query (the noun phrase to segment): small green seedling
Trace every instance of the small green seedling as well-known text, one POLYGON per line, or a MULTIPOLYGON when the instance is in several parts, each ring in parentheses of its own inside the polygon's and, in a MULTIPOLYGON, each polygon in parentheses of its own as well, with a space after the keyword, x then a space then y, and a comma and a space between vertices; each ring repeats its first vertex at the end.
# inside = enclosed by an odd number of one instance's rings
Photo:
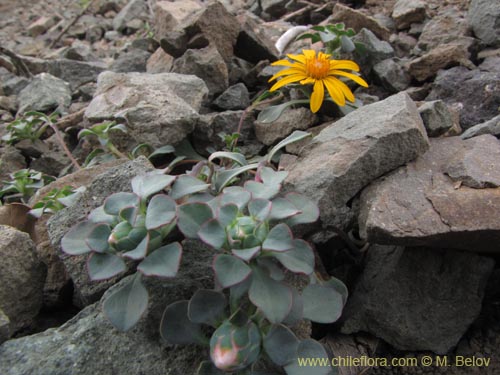
POLYGON ((47 184, 55 180, 54 177, 43 174, 40 172, 30 169, 23 169, 9 175, 12 179, 9 181, 3 181, 4 185, 0 190, 0 197, 6 201, 10 202, 19 201, 23 203, 27 203, 30 197, 33 196, 36 191, 47 184))

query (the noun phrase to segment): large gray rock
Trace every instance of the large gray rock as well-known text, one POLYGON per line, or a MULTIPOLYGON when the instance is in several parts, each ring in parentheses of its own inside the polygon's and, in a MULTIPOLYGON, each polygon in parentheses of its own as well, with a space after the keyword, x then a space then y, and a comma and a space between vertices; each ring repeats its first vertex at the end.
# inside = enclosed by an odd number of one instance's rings
POLYGON ((222 110, 236 110, 245 109, 250 106, 250 101, 249 92, 245 84, 241 82, 231 86, 213 101, 213 106, 222 110))
POLYGON ((10 321, 7 315, 0 309, 0 344, 9 339, 11 334, 10 327, 10 321))
POLYGON ((137 19, 147 17, 147 13, 148 9, 146 0, 130 0, 127 5, 120 10, 113 20, 113 26, 114 30, 122 31, 126 28, 128 23, 137 19))
POLYGON ((171 31, 175 30, 177 26, 181 25, 184 22, 194 13, 201 10, 203 7, 201 3, 194 0, 172 1, 163 1, 157 1, 154 8, 154 27, 155 35, 160 38, 166 35, 171 31))
POLYGON ((500 4, 498 1, 484 0, 472 0, 469 7, 468 19, 476 36, 483 41, 484 44, 499 47, 500 45, 500 24, 499 20, 500 16, 500 4))
POLYGON ((0 307, 10 320, 10 328, 11 334, 30 325, 33 319, 38 313, 42 305, 43 289, 46 273, 45 267, 37 255, 35 246, 28 234, 20 231, 10 226, 0 225, 0 256, 2 260, 0 264, 0 307))
POLYGON ((33 78, 33 80, 18 94, 19 112, 21 114, 28 111, 39 111, 44 112, 53 110, 58 108, 65 112, 69 107, 71 103, 71 91, 68 83, 47 73, 41 73, 33 78))
POLYGON ((500 105, 500 73, 485 72, 477 69, 473 70, 469 70, 464 67, 455 67, 450 69, 438 72, 432 86, 432 90, 425 100, 442 100, 448 104, 457 106, 461 108, 460 115, 460 124, 463 129, 467 129, 475 125, 486 121, 498 115, 498 109, 500 105))
POLYGON ((100 302, 86 308, 60 328, 51 329, 38 334, 9 341, 0 346, 0 372, 4 375, 39 374, 64 375, 103 375, 126 374, 171 375, 195 374, 199 363, 206 358, 206 350, 196 346, 171 346, 164 343, 159 336, 159 326, 162 314, 166 306, 176 301, 190 298, 197 288, 211 288, 211 261, 214 254, 205 247, 200 248, 184 244, 184 253, 180 271, 176 278, 166 280, 157 278, 142 278, 150 296, 148 309, 137 325, 127 333, 119 332, 109 323, 102 310, 102 304, 110 294, 121 285, 116 285, 105 294, 100 302))
POLYGON ((500 190, 499 186, 500 166, 497 161, 500 156, 500 141, 489 134, 465 140, 458 137, 452 137, 432 139, 430 150, 418 159, 370 185, 361 195, 361 213, 359 218, 360 234, 371 243, 455 248, 484 252, 500 252, 500 224, 498 220, 498 213, 500 209, 500 190))
POLYGON ((344 214, 349 211, 347 204, 362 188, 376 178, 414 159, 425 152, 429 146, 425 130, 415 104, 406 93, 399 93, 379 102, 362 107, 327 127, 318 134, 309 145, 302 149, 298 162, 290 171, 286 184, 287 189, 302 193, 316 201, 319 206, 323 223, 344 227, 347 223, 344 214))
POLYGON ((138 48, 133 48, 131 50, 119 55, 111 65, 110 70, 117 73, 138 72, 146 72, 146 66, 151 53, 138 48))
POLYGON ((497 138, 500 137, 500 115, 497 116, 483 123, 474 126, 468 129, 460 136, 464 139, 466 139, 485 134, 490 134, 496 136, 497 138))
POLYGON ((93 99, 85 111, 85 117, 94 122, 106 120, 125 119, 128 130, 128 136, 137 143, 148 143, 155 147, 180 142, 192 131, 199 116, 198 111, 208 91, 202 80, 194 76, 171 73, 152 74, 142 73, 122 73, 104 72, 99 76, 97 90, 93 99))
POLYGON ((373 66, 373 72, 376 78, 382 85, 387 90, 392 93, 396 93, 405 90, 409 86, 411 82, 411 78, 402 64, 399 59, 395 58, 390 58, 382 61, 373 66))
POLYGON ((353 39, 354 41, 363 43, 364 47, 363 52, 355 52, 356 60, 360 65, 365 73, 369 73, 374 65, 382 61, 394 56, 394 50, 388 42, 378 39, 376 35, 369 29, 363 28, 353 39))
POLYGON ((383 339, 397 349, 406 350, 424 350, 444 354, 455 346, 471 324, 479 316, 485 286, 494 266, 494 261, 489 258, 465 252, 420 248, 408 248, 374 245, 369 250, 365 268, 349 298, 343 313, 344 322, 341 332, 348 333, 362 331, 371 333, 383 339))
POLYGON ((72 256, 63 253, 60 246, 61 239, 72 227, 81 221, 85 220, 90 211, 102 204, 105 198, 114 193, 124 191, 131 191, 130 179, 138 175, 142 175, 152 170, 152 166, 146 158, 141 157, 111 168, 95 177, 84 192, 73 205, 58 212, 51 217, 47 223, 49 238, 57 254, 63 262, 66 270, 73 281, 74 287, 73 303, 77 306, 83 307, 95 302, 101 297, 105 290, 115 283, 122 275, 106 281, 99 282, 91 281, 87 273, 86 262, 88 255, 72 256))

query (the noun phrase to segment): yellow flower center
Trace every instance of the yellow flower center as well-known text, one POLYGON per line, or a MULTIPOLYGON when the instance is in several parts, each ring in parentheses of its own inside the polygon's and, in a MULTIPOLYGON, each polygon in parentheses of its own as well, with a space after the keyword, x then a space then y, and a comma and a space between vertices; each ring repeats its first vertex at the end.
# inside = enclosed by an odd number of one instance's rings
POLYGON ((330 62, 326 54, 319 53, 319 55, 312 58, 306 59, 305 68, 306 66, 306 74, 310 77, 316 79, 322 79, 327 78, 330 67, 330 62))

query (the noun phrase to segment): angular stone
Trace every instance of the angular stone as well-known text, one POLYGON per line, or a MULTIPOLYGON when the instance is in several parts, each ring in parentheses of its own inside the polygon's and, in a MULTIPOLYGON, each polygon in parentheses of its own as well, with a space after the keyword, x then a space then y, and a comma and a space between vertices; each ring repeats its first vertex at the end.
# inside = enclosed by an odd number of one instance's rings
POLYGON ((425 129, 414 102, 403 92, 376 103, 359 108, 322 130, 309 145, 302 149, 298 162, 290 171, 285 187, 289 191, 296 191, 304 194, 314 200, 319 206, 323 223, 343 227, 347 224, 336 214, 349 211, 347 204, 362 188, 378 177, 414 159, 426 151, 429 146, 425 129))
POLYGON ((0 309, 0 344, 1 344, 10 338, 11 333, 10 330, 10 321, 7 315, 0 309))
POLYGON ((289 135, 295 130, 305 130, 313 126, 317 119, 316 115, 307 108, 301 108, 292 109, 288 107, 277 120, 271 123, 264 123, 257 121, 254 123, 256 136, 259 141, 268 146, 272 145, 278 141, 283 139, 289 135))
POLYGON ((364 47, 363 52, 355 52, 356 60, 360 65, 365 73, 369 73, 374 65, 384 60, 391 58, 394 54, 394 50, 388 42, 379 40, 375 34, 371 30, 363 28, 353 39, 354 41, 363 43, 364 47))
POLYGON ((500 47, 500 24, 499 20, 500 16, 500 4, 498 1, 482 0, 472 0, 469 7, 468 18, 470 24, 475 34, 484 44, 496 47, 500 47))
POLYGON ((417 23, 421 22, 425 19, 426 15, 426 3, 421 0, 398 0, 394 6, 392 16, 398 29, 404 29, 409 28, 412 23, 417 23))
POLYGON ((31 324, 33 319, 38 313, 42 305, 42 294, 46 273, 45 267, 37 255, 34 243, 30 238, 28 234, 20 231, 10 226, 0 225, 0 256, 2 260, 0 264, 0 308, 8 317, 10 321, 10 328, 12 333, 27 327, 31 324))
POLYGON ((28 79, 24 77, 14 76, 10 76, 10 78, 3 80, 2 78, 2 88, 3 92, 6 96, 17 95, 19 94, 21 90, 25 88, 29 83, 28 79))
POLYGON ((471 71, 464 67, 455 67, 447 70, 438 72, 433 84, 432 90, 425 100, 436 100, 441 99, 450 106, 456 105, 461 109, 460 114, 460 125, 465 130, 475 125, 486 121, 498 115, 498 109, 500 105, 500 73, 484 72, 477 69, 471 71))
POLYGON ((462 139, 466 139, 474 137, 485 134, 490 134, 496 136, 498 139, 500 136, 500 115, 499 115, 481 124, 478 124, 468 129, 461 135, 462 139))
POLYGON ((124 30, 129 22, 142 17, 147 17, 147 2, 144 0, 130 0, 125 7, 123 7, 113 20, 113 29, 119 31, 124 30))
POLYGON ((361 212, 359 218, 360 235, 371 243, 455 248, 481 252, 500 252, 500 225, 497 215, 500 209, 500 188, 487 188, 481 189, 471 188, 465 185, 495 185, 498 181, 498 164, 494 158, 500 151, 500 141, 488 134, 464 141, 460 137, 432 138, 430 150, 412 163, 375 182, 363 191, 361 198, 361 212), (456 174, 457 181, 449 177, 447 173, 456 174))
POLYGON ((125 119, 128 130, 127 136, 133 139, 137 143, 150 143, 154 148, 167 144, 176 144, 186 137, 194 128, 194 124, 199 115, 197 113, 208 91, 202 80, 194 76, 171 73, 152 74, 142 73, 123 73, 103 72, 98 79, 98 87, 95 95, 85 112, 85 117, 92 122, 115 119, 125 119))
POLYGON ((428 135, 430 137, 437 137, 444 134, 454 126, 452 115, 444 102, 440 100, 426 102, 418 108, 420 115, 421 116, 428 135))
POLYGON ((173 56, 166 53, 162 48, 158 48, 149 58, 146 65, 146 72, 151 74, 162 73, 166 73, 170 72, 174 60, 173 56))
POLYGON ((58 212, 51 217, 47 223, 49 238, 57 254, 63 262, 67 272, 73 281, 74 287, 73 303, 81 308, 97 301, 108 288, 124 275, 100 282, 91 281, 88 276, 86 264, 88 254, 77 256, 71 256, 62 252, 60 242, 63 236, 75 225, 84 220, 91 211, 102 204, 105 198, 114 193, 124 191, 131 191, 130 180, 137 175, 141 175, 151 171, 153 167, 146 158, 141 157, 111 168, 95 177, 84 192, 73 205, 58 212))
POLYGON ((241 28, 235 47, 235 55, 248 61, 255 63, 257 63, 262 60, 276 61, 280 55, 265 29, 258 20, 245 13, 238 16, 238 18, 241 28))
POLYGON ((202 79, 206 84, 209 90, 210 95, 213 96, 220 94, 228 88, 229 84, 228 70, 226 64, 217 49, 211 47, 207 47, 202 49, 189 49, 179 58, 175 60, 172 68, 172 72, 183 74, 189 74, 194 75, 202 79))
POLYGON ((266 13, 275 18, 280 17, 285 14, 287 10, 286 11, 285 5, 287 4, 287 0, 261 0, 262 11, 266 13))
POLYGON ((151 55, 152 54, 141 49, 134 48, 127 52, 119 55, 111 65, 109 69, 110 70, 117 73, 140 72, 146 72, 146 66, 147 62, 151 55))
POLYGON ((245 84, 240 82, 230 87, 214 100, 212 104, 217 108, 224 110, 233 110, 246 109, 250 104, 250 99, 248 90, 245 85, 245 84))
POLYGON ((472 66, 472 63, 468 59, 468 52, 461 45, 453 44, 444 44, 433 49, 424 55, 413 60, 408 65, 408 71, 413 77, 419 81, 423 81, 436 75, 437 72, 441 69, 460 64, 467 66, 472 66))
POLYGON ((407 350, 431 351, 440 354, 445 354, 456 345, 479 314, 486 284, 494 266, 492 259, 467 252, 421 248, 408 248, 374 245, 369 249, 365 268, 344 309, 342 333, 351 333, 361 331, 368 332, 383 339, 397 349, 407 350))
POLYGON ((8 145, 0 150, 0 181, 9 180, 9 174, 17 171, 20 169, 26 168, 26 160, 19 150, 18 150, 13 146, 8 145))
POLYGON ((39 35, 43 34, 47 31, 53 26, 54 26, 57 21, 60 18, 53 16, 50 17, 46 16, 42 16, 39 18, 34 22, 30 25, 29 25, 27 30, 29 34, 33 37, 37 37, 39 35))
POLYGON ((349 27, 354 29, 357 32, 361 31, 361 29, 365 28, 372 31, 376 35, 380 38, 384 40, 389 40, 391 33, 388 29, 379 24, 374 18, 370 17, 359 11, 348 7, 338 2, 334 5, 331 21, 333 21, 329 23, 343 22, 349 27))
POLYGON ((20 92, 18 97, 19 105, 19 113, 22 114, 28 111, 39 111, 44 112, 59 108, 63 111, 67 110, 71 103, 71 91, 68 83, 47 73, 41 73, 33 78, 33 80, 20 92))
POLYGON ((200 362, 208 358, 204 347, 191 345, 172 346, 167 344, 160 338, 159 331, 160 321, 166 306, 176 301, 189 299, 197 289, 212 288, 210 275, 212 275, 211 264, 213 252, 202 246, 196 246, 183 242, 183 256, 181 268, 177 276, 168 280, 152 277, 143 277, 143 282, 150 296, 147 310, 134 328, 127 332, 119 332, 108 321, 102 309, 102 304, 125 280, 111 288, 102 298, 100 302, 87 307, 61 327, 33 335, 9 341, 0 346, 0 373, 7 375, 36 374, 67 375, 124 374, 146 374, 150 375, 181 374, 195 374, 200 362), (134 360, 126 360, 133 353, 134 360))
POLYGON ((382 61, 373 66, 373 72, 383 87, 390 91, 392 93, 396 93, 405 90, 409 86, 411 82, 411 78, 400 62, 398 58, 391 58, 382 61))
POLYGON ((154 27, 155 35, 160 38, 163 37, 187 20, 194 13, 203 9, 203 7, 200 2, 192 0, 185 0, 181 1, 157 1, 154 10, 154 27))

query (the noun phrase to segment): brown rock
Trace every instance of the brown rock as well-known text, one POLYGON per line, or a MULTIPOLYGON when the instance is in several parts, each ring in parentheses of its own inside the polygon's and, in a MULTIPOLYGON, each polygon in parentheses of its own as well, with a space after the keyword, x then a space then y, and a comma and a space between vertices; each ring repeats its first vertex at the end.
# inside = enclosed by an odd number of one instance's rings
POLYGON ((59 18, 54 16, 43 16, 39 18, 29 26, 28 27, 28 33, 33 37, 43 34, 53 26, 54 26, 59 18))
POLYGON ((431 149, 418 159, 370 185, 361 195, 361 211, 359 222, 361 235, 371 243, 454 248, 485 252, 500 252, 500 224, 498 220, 498 213, 500 209, 500 188, 475 189, 465 185, 490 186, 498 182, 498 166, 493 165, 496 156, 500 151, 500 142, 490 135, 485 135, 469 140, 462 140, 458 137, 431 139, 431 149), (447 173, 455 175, 455 180, 449 177, 447 173))
POLYGON ((412 23, 422 22, 426 16, 426 5, 424 1, 420 0, 398 0, 394 6, 392 16, 398 29, 402 29, 409 28, 412 23))
POLYGON ((154 29, 156 38, 161 38, 181 24, 190 16, 194 13, 202 9, 203 7, 198 1, 190 0, 185 0, 181 1, 158 1, 155 6, 154 11, 154 29))
POLYGON ((161 73, 165 73, 170 72, 173 64, 174 58, 163 50, 162 48, 158 48, 150 57, 147 62, 146 68, 146 72, 152 74, 161 73))

